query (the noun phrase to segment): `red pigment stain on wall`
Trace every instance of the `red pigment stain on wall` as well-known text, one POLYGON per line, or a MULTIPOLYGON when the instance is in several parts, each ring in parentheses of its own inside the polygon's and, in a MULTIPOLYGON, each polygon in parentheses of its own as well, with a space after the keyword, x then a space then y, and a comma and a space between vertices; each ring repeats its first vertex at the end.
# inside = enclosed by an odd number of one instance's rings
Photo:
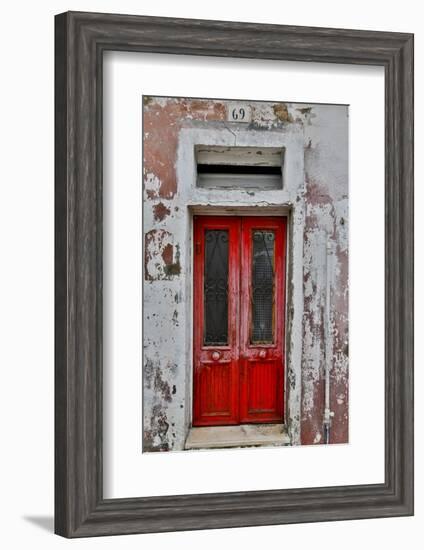
POLYGON ((331 425, 330 436, 330 443, 348 443, 348 413, 349 405, 348 401, 347 380, 342 380, 336 381, 333 379, 331 387, 331 395, 330 404, 331 410, 334 414, 331 425))
POLYGON ((162 251, 162 256, 164 263, 168 266, 172 264, 173 262, 173 247, 171 244, 167 244, 164 248, 163 253, 162 251))
POLYGON ((161 202, 153 206, 153 211, 154 219, 157 221, 163 221, 167 215, 168 216, 170 213, 170 209, 167 207, 161 202))
POLYGON ((172 241, 172 236, 168 231, 161 229, 153 229, 145 234, 144 259, 145 279, 151 281, 166 278, 166 267, 168 264, 172 264, 173 250, 172 241))
POLYGON ((177 186, 175 165, 177 150, 177 141, 178 133, 185 119, 211 121, 225 120, 225 105, 220 102, 204 100, 176 99, 169 99, 164 103, 154 98, 144 97, 144 106, 143 128, 144 134, 144 178, 151 173, 159 183, 157 188, 146 188, 147 198, 162 198, 169 199, 173 198, 177 190, 177 186))
POLYGON ((306 193, 306 198, 307 204, 314 205, 325 205, 329 204, 332 205, 333 201, 332 197, 328 194, 323 186, 320 186, 317 182, 310 178, 307 178, 306 193))

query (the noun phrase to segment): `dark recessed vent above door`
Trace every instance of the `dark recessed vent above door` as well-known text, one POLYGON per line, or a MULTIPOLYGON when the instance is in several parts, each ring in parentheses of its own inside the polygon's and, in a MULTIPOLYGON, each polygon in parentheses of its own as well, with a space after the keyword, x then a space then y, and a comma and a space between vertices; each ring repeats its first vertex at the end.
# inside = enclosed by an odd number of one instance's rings
POLYGON ((284 148, 266 147, 250 147, 236 146, 230 147, 197 145, 195 149, 197 168, 197 186, 202 188, 215 189, 247 189, 268 190, 283 189, 283 180, 284 148))

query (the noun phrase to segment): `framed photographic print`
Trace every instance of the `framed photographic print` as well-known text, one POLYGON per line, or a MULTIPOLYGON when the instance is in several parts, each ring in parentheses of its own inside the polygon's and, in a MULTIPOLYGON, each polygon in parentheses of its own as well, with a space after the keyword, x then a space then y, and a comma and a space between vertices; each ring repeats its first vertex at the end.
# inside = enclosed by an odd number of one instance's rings
POLYGON ((413 36, 408 34, 71 12, 56 16, 56 361, 56 451, 55 522, 58 535, 74 537, 411 515, 413 511, 413 36))

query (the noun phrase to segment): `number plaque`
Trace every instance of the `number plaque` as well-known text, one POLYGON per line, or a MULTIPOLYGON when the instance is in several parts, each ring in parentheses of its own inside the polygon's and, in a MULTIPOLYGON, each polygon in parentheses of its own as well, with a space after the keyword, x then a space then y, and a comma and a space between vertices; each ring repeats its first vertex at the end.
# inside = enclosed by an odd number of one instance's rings
POLYGON ((227 110, 227 121, 233 122, 250 123, 252 119, 252 115, 251 108, 248 104, 242 103, 229 103, 227 110))

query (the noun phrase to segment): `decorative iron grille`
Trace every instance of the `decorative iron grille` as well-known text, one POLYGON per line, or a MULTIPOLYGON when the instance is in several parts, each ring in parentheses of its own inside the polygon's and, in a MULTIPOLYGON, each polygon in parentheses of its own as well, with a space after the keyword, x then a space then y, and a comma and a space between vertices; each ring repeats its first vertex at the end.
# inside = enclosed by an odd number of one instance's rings
POLYGON ((268 344, 273 343, 274 307, 274 252, 275 236, 274 231, 266 230, 254 230, 252 237, 252 286, 251 290, 252 312, 251 343, 256 344, 268 344))
POLYGON ((204 346, 228 345, 228 276, 229 254, 229 239, 228 230, 205 230, 204 294, 204 346))

